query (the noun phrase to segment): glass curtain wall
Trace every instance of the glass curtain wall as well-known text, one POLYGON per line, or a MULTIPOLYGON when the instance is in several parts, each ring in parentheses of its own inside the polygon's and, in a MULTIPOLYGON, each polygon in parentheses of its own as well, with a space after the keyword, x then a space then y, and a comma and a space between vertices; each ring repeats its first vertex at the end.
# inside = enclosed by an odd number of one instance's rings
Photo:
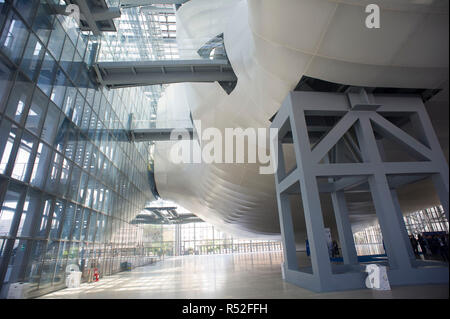
POLYGON ((123 142, 122 132, 126 129, 130 112, 137 118, 150 120, 152 111, 146 92, 150 88, 133 88, 110 90, 97 88, 91 79, 89 67, 96 57, 100 46, 118 50, 119 42, 112 47, 104 36, 95 37, 89 32, 80 32, 67 17, 56 14, 52 7, 61 1, 13 0, 0 0, 0 289, 0 297, 6 298, 11 283, 26 282, 28 296, 34 296, 65 287, 65 268, 71 264, 77 264, 83 272, 83 280, 89 280, 90 270, 98 267, 101 276, 120 271, 120 262, 129 261, 135 266, 148 262, 150 258, 144 249, 142 227, 128 223, 152 197, 147 178, 148 144, 123 142))
POLYGON ((220 231, 212 225, 205 222, 198 222, 196 223, 170 225, 148 225, 144 226, 144 242, 146 242, 145 248, 149 254, 160 256, 200 255, 213 254, 224 254, 253 252, 276 251, 282 251, 281 242, 268 240, 239 238, 230 235, 220 231))
MULTIPOLYGON (((445 216, 444 211, 442 206, 436 206, 408 214, 403 217, 408 235, 416 236, 425 232, 445 232, 448 236, 449 230, 449 223, 445 216)), ((383 254, 385 253, 382 240, 382 233, 379 225, 376 225, 365 228, 364 230, 354 233, 354 237, 355 243, 358 255, 366 255, 383 254)))

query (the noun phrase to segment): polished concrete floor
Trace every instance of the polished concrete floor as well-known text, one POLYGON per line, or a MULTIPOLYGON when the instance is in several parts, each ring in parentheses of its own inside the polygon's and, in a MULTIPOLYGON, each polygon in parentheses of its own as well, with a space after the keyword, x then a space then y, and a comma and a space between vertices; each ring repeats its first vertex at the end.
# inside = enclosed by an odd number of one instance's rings
POLYGON ((281 265, 282 256, 281 252, 265 252, 228 255, 196 256, 172 257, 155 264, 137 268, 128 272, 124 272, 103 278, 99 282, 82 284, 79 288, 65 289, 44 296, 40 298, 95 298, 99 299, 120 298, 132 298, 136 299, 145 298, 163 298, 172 299, 176 298, 191 299, 204 298, 208 299, 213 298, 227 299, 232 298, 253 298, 257 299, 270 298, 449 298, 449 285, 406 286, 392 287, 392 291, 376 291, 368 289, 326 293, 316 293, 306 290, 285 282, 281 279, 281 265))

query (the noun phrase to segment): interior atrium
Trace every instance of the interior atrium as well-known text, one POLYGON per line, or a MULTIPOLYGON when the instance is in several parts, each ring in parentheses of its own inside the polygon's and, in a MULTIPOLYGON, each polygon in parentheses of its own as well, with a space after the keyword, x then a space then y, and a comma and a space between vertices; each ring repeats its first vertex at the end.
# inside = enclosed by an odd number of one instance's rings
POLYGON ((421 298, 448 299, 449 233, 448 158, 449 154, 448 107, 449 2, 445 0, 339 0, 0 0, 0 299, 110 298, 183 299, 421 298), (369 265, 385 273, 390 289, 367 285, 369 265))

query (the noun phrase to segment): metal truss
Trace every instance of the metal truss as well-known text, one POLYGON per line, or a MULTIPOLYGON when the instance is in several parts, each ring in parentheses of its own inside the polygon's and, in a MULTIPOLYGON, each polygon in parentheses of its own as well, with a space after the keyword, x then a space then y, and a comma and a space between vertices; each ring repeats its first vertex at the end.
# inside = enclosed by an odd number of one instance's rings
POLYGON ((396 191, 397 187, 431 176, 448 220, 449 200, 448 166, 422 101, 418 96, 378 95, 368 94, 362 89, 353 89, 345 93, 291 92, 284 101, 271 126, 280 129, 276 140, 272 141, 278 151, 275 159, 278 165, 275 178, 278 207, 285 256, 284 275, 288 282, 316 291, 326 291, 364 288, 366 274, 363 266, 358 263, 344 192, 370 192, 382 233, 388 260, 388 275, 391 285, 436 283, 448 282, 448 266, 438 267, 426 267, 427 263, 416 260, 408 238, 396 191), (312 267, 300 269, 297 258, 291 208, 289 198, 293 193, 301 196, 311 254, 312 267), (331 195, 338 232, 343 254, 344 264, 332 264, 329 258, 319 193, 327 193, 331 195), (383 151, 379 146, 381 137, 393 140, 417 161, 399 162, 385 162, 383 151), (354 139, 353 148, 361 157, 353 162, 340 162, 336 153, 350 152, 339 144, 346 135, 354 139), (325 135, 311 143, 311 133, 318 130, 311 122, 311 117, 334 118, 335 124, 327 128, 325 135), (296 168, 289 172, 285 171, 282 143, 293 143, 295 152, 296 168), (412 122, 416 132, 415 137, 408 134, 387 118, 406 118, 412 122))

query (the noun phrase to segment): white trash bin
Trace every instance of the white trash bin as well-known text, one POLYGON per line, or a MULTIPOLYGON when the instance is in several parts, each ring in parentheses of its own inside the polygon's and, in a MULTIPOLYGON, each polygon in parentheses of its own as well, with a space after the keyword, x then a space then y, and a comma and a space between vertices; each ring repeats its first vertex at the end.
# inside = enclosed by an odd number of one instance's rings
POLYGON ((365 282, 367 288, 378 290, 391 290, 387 274, 387 271, 385 266, 383 266, 375 264, 368 264, 370 265, 366 265, 366 269, 365 270, 368 274, 368 275, 365 282))
POLYGON ((74 264, 69 264, 66 268, 66 286, 69 288, 78 288, 80 285, 82 272, 79 271, 79 269, 78 265, 74 264))
POLYGON ((69 273, 68 274, 66 280, 66 286, 69 288, 77 288, 80 286, 81 282, 81 278, 82 272, 77 271, 73 271, 69 273))
POLYGON ((25 299, 25 295, 27 292, 30 285, 28 284, 30 283, 17 282, 11 284, 8 291, 7 299, 25 299))

